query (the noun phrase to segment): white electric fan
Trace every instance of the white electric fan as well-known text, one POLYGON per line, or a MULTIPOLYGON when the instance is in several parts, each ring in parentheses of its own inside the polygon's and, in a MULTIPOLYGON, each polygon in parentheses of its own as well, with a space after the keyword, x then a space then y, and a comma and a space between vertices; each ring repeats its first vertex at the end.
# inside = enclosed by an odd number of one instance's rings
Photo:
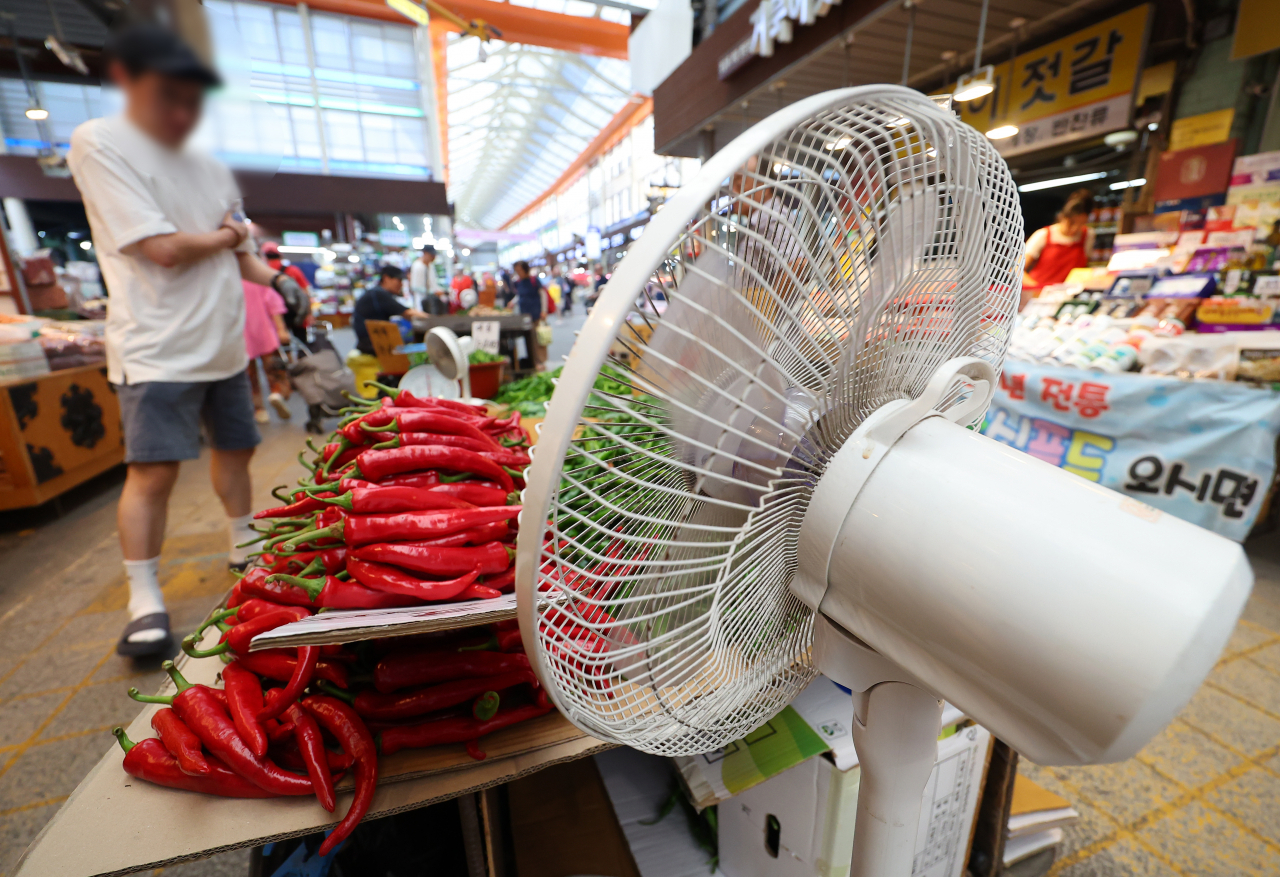
POLYGON ((1015 187, 1004 162, 986 138, 914 90, 876 86, 827 92, 780 110, 727 145, 659 212, 614 274, 576 342, 549 407, 526 482, 516 574, 522 635, 547 692, 573 724, 598 737, 666 755, 705 753, 740 738, 774 715, 820 671, 855 691, 854 737, 862 768, 852 873, 858 877, 910 875, 923 790, 935 758, 942 697, 1040 765, 1112 762, 1131 756, 1186 704, 1224 646, 1251 587, 1252 573, 1239 545, 971 431, 987 410, 1020 294, 1023 230, 1015 187))
POLYGON ((429 362, 411 369, 402 377, 399 386, 417 394, 457 399, 468 404, 486 404, 487 400, 472 398, 469 370, 469 355, 475 348, 475 341, 469 336, 460 337, 447 327, 435 327, 427 332, 424 341, 429 362))

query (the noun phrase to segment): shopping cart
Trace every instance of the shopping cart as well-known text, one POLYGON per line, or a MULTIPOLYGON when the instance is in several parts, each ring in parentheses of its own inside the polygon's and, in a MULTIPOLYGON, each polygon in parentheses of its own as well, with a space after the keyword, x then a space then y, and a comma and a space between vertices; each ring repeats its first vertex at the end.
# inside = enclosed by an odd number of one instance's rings
POLYGON ((343 393, 354 394, 356 389, 354 373, 343 363, 328 336, 333 327, 328 322, 318 321, 308 329, 308 344, 295 337, 287 348, 281 347, 281 353, 287 362, 291 385, 308 403, 308 421, 306 426, 309 433, 325 434, 324 418, 337 416, 338 411, 349 403, 343 393))

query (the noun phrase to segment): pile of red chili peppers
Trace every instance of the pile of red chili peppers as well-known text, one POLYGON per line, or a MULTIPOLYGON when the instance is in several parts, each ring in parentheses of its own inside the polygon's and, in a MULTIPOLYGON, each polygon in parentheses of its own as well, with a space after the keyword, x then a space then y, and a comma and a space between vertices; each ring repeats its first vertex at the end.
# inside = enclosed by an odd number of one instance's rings
POLYGON ((512 589, 517 493, 528 458, 518 412, 506 421, 487 416, 481 408, 396 391, 380 403, 354 410, 312 462, 300 457, 312 474, 288 497, 274 491, 285 505, 261 512, 263 549, 220 609, 182 643, 191 658, 220 657, 223 688, 189 684, 171 663, 165 664, 178 689, 173 697, 148 697, 129 689, 135 700, 167 704, 151 720, 158 737, 133 743, 117 728, 128 774, 168 787, 230 797, 313 795, 328 812, 336 810, 334 782, 351 769, 356 790, 350 809, 320 849, 322 855, 336 848, 368 812, 378 777, 378 757, 406 749, 462 742, 472 758, 483 759, 480 738, 553 709, 532 672, 515 622, 353 644, 248 651, 254 636, 322 610, 379 608, 496 597, 512 589), (199 648, 210 626, 221 631, 215 647, 199 648))

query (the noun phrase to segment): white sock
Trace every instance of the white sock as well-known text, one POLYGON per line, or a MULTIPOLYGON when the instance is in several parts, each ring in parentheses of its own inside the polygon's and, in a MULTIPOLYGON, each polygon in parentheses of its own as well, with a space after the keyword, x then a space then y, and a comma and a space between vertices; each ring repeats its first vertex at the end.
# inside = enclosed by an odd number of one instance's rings
MULTIPOLYGON (((124 564, 130 591, 128 606, 131 621, 152 614, 165 612, 165 606, 158 579, 159 556, 145 560, 135 561, 124 560, 124 564)), ((128 638, 128 642, 145 642, 158 641, 164 637, 164 631, 154 629, 136 632, 128 638)))
POLYGON ((248 554, 254 551, 257 546, 251 545, 240 547, 235 547, 254 539, 259 535, 251 526, 254 520, 253 515, 250 514, 238 517, 229 517, 230 545, 229 562, 233 564, 245 563, 248 554))

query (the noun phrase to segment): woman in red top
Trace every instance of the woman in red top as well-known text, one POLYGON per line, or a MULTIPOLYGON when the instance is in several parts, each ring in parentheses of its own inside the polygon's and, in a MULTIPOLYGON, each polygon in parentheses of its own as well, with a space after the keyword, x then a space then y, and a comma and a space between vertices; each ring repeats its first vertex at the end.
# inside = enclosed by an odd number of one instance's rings
POLYGON ((1023 303, 1037 295, 1044 286, 1064 282, 1072 269, 1086 267, 1093 242, 1093 231, 1087 227, 1088 218, 1094 207, 1093 195, 1088 189, 1080 189, 1071 195, 1058 215, 1058 221, 1033 233, 1026 243, 1026 260, 1023 281, 1023 303))

